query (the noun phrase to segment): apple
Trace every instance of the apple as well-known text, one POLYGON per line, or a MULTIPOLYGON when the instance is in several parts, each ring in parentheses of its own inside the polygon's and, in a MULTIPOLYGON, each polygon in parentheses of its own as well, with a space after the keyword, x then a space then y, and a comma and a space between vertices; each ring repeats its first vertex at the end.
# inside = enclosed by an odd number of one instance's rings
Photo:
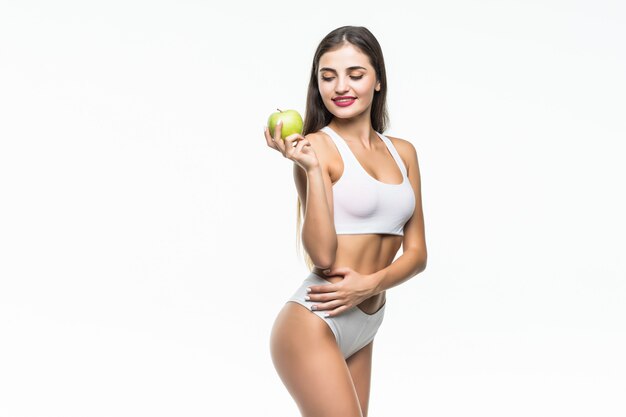
POLYGON ((282 121, 281 132, 281 137, 283 140, 287 137, 295 133, 302 134, 303 120, 300 114, 295 110, 284 110, 277 109, 278 111, 271 114, 268 120, 268 125, 271 135, 274 136, 275 128, 279 120, 282 121))

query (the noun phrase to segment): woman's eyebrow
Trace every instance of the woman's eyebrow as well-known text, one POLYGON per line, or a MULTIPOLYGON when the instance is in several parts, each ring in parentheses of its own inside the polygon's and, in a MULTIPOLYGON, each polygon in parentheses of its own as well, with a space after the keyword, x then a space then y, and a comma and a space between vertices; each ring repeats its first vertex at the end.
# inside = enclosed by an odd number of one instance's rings
MULTIPOLYGON (((324 67, 320 69, 320 72, 328 71, 336 73, 338 72, 334 69, 329 67, 324 67)), ((347 70, 350 71, 357 69, 361 69, 367 71, 367 69, 361 66, 350 66, 352 67, 348 67, 347 70)))

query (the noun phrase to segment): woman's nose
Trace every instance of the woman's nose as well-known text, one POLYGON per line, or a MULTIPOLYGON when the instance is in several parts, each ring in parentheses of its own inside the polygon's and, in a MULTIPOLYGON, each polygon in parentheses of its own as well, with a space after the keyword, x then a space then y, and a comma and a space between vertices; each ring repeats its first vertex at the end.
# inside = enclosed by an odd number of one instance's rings
POLYGON ((337 94, 341 94, 347 92, 349 88, 348 82, 347 78, 338 77, 338 79, 336 87, 336 92, 337 94))

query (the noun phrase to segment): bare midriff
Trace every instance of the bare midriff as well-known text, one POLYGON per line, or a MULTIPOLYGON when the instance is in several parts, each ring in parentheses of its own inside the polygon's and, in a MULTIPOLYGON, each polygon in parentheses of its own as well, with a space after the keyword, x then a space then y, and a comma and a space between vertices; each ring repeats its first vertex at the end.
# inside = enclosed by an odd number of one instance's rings
MULTIPOLYGON (((403 237, 398 235, 384 234, 337 234, 338 246, 335 261, 331 268, 348 267, 361 274, 366 275, 374 273, 386 267, 392 263, 403 241, 403 237)), ((361 302, 357 307, 367 314, 374 314, 383 306, 386 300, 385 290, 361 302)), ((341 275, 326 275, 319 268, 315 267, 312 272, 335 284, 343 279, 341 275)))

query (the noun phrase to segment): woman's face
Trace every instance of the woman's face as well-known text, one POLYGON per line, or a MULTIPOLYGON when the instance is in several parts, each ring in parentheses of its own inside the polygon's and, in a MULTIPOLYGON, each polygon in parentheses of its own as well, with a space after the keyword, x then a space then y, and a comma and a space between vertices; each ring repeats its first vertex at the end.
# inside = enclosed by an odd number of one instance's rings
POLYGON ((321 97, 326 107, 337 118, 350 118, 370 111, 375 91, 380 91, 380 86, 374 69, 371 65, 367 56, 352 45, 348 43, 336 50, 324 53, 319 60, 318 84, 321 97))

